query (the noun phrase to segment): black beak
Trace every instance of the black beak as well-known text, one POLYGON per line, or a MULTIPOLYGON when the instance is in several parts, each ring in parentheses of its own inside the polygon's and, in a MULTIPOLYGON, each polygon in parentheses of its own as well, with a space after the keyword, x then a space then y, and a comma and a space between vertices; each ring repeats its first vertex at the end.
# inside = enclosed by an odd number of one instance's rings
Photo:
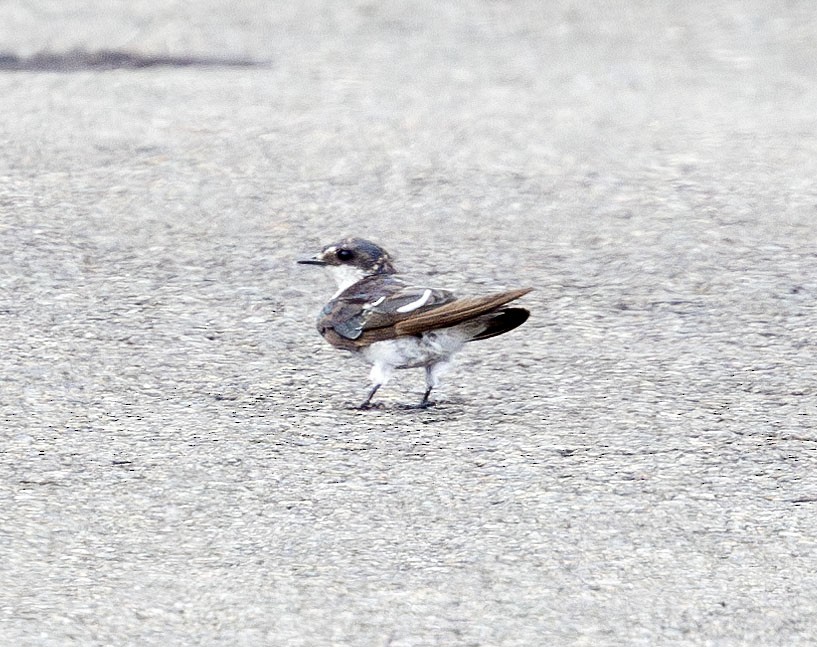
POLYGON ((326 265, 326 262, 317 257, 306 258, 297 260, 297 263, 300 264, 315 265, 322 266, 326 265))

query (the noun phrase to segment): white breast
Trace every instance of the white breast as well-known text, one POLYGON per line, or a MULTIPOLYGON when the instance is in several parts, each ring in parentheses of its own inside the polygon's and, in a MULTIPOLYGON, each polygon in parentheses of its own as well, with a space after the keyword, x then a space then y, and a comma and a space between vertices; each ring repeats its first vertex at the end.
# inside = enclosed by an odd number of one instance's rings
POLYGON ((346 265, 326 266, 339 288, 332 298, 335 298, 352 285, 363 279, 365 274, 361 269, 353 266, 346 265))

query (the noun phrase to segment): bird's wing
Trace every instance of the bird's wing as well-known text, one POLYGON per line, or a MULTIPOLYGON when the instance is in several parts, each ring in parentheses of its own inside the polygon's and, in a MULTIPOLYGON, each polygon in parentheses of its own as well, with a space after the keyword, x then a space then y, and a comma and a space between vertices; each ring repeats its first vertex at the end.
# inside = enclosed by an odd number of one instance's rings
POLYGON ((415 315, 396 323, 395 329, 398 335, 406 335, 419 334, 428 330, 453 326, 492 311, 511 301, 519 298, 530 292, 533 288, 523 288, 479 297, 470 297, 458 299, 451 302, 415 315))
POLYGON ((458 299, 449 291, 438 289, 410 286, 396 280, 385 282, 376 286, 363 286, 359 289, 351 288, 326 305, 318 322, 318 327, 322 335, 336 347, 351 350, 379 341, 391 339, 406 335, 415 335, 430 330, 451 326, 495 309, 506 303, 527 293, 530 289, 517 290, 481 297, 458 299))
POLYGON ((331 344, 342 348, 353 349, 380 339, 391 339, 398 335, 394 330, 395 325, 413 315, 433 309, 455 300, 453 293, 444 290, 411 286, 395 279, 368 285, 354 286, 327 304, 318 320, 318 328, 331 344))

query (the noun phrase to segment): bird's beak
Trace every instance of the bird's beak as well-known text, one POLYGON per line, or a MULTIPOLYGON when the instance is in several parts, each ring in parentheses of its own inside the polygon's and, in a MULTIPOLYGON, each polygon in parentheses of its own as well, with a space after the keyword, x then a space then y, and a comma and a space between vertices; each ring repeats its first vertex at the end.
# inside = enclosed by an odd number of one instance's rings
POLYGON ((299 264, 303 264, 323 266, 327 263, 318 255, 316 255, 311 257, 299 259, 297 262, 299 264))

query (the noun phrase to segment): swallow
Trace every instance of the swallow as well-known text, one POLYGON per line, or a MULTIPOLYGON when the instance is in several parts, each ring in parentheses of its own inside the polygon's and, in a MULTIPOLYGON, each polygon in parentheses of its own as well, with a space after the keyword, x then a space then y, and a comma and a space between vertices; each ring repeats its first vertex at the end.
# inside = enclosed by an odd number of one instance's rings
POLYGON ((325 247, 313 257, 302 259, 297 263, 321 266, 329 270, 337 284, 337 291, 318 315, 317 330, 335 348, 352 352, 372 365, 370 375, 372 385, 359 409, 373 408, 372 399, 377 391, 388 382, 395 369, 424 368, 426 389, 420 403, 409 408, 425 408, 434 404, 429 398, 455 353, 468 342, 491 338, 517 328, 529 318, 529 310, 519 307, 505 307, 509 303, 530 292, 533 288, 522 288, 481 296, 459 298, 449 290, 413 285, 399 275, 388 252, 375 243, 359 238, 347 238, 325 247))

